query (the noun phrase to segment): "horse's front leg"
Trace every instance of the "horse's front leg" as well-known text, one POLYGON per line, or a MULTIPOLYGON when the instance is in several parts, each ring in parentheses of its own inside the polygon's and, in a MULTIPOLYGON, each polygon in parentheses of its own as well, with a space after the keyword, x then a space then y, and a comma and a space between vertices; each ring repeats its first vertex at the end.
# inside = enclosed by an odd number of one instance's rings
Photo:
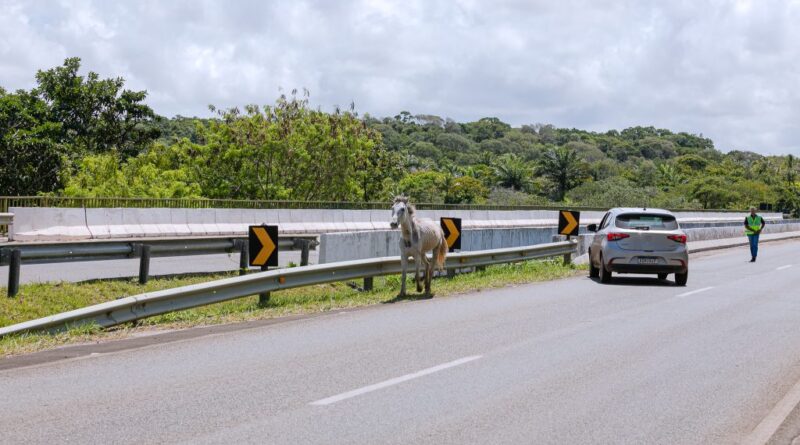
POLYGON ((431 283, 433 274, 434 264, 434 260, 425 262, 425 295, 431 295, 431 283))
POLYGON ((401 288, 399 296, 403 298, 406 294, 406 274, 408 263, 407 253, 403 252, 401 254, 401 288))

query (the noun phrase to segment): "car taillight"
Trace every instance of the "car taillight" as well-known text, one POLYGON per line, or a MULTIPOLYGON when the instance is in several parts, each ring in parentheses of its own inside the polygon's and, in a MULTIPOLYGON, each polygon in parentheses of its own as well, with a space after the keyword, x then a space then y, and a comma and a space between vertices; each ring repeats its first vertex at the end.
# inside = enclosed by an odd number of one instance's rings
POLYGON ((672 240, 681 244, 686 244, 687 240, 687 236, 682 234, 683 235, 670 235, 666 237, 671 240, 672 240))
POLYGON ((608 233, 607 236, 607 240, 610 241, 615 241, 623 239, 630 237, 630 235, 625 233, 608 233))

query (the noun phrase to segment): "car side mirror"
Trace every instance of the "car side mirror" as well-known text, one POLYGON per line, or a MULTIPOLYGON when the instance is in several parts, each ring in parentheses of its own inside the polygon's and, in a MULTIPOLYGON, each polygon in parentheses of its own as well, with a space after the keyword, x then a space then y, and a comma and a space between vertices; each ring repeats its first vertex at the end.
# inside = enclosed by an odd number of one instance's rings
POLYGON ((587 230, 591 232, 597 232, 598 229, 597 224, 590 224, 587 226, 587 230))

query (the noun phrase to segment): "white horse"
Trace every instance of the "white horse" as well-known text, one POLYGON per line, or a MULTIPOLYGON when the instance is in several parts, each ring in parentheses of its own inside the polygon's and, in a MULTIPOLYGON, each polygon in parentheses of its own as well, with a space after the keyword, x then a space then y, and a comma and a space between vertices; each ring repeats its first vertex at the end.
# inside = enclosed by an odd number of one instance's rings
POLYGON ((417 219, 415 215, 415 208, 408 204, 408 197, 396 197, 392 207, 391 228, 396 229, 399 225, 401 229, 400 247, 402 270, 400 297, 405 296, 406 292, 406 274, 409 255, 415 259, 415 281, 418 293, 422 291, 420 280, 420 265, 425 265, 425 295, 431 295, 431 281, 435 264, 437 269, 444 270, 444 264, 448 248, 444 234, 440 226, 432 221, 423 219, 417 219), (432 251, 433 262, 428 259, 426 253, 432 251))

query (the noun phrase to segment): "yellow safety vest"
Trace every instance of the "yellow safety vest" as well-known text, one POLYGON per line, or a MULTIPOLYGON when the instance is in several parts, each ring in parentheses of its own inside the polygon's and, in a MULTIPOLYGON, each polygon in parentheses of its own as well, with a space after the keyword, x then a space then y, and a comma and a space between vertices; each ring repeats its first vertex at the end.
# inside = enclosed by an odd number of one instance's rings
POLYGON ((761 216, 757 215, 754 217, 749 215, 746 217, 747 225, 745 231, 746 235, 754 235, 761 227, 763 220, 761 216))

